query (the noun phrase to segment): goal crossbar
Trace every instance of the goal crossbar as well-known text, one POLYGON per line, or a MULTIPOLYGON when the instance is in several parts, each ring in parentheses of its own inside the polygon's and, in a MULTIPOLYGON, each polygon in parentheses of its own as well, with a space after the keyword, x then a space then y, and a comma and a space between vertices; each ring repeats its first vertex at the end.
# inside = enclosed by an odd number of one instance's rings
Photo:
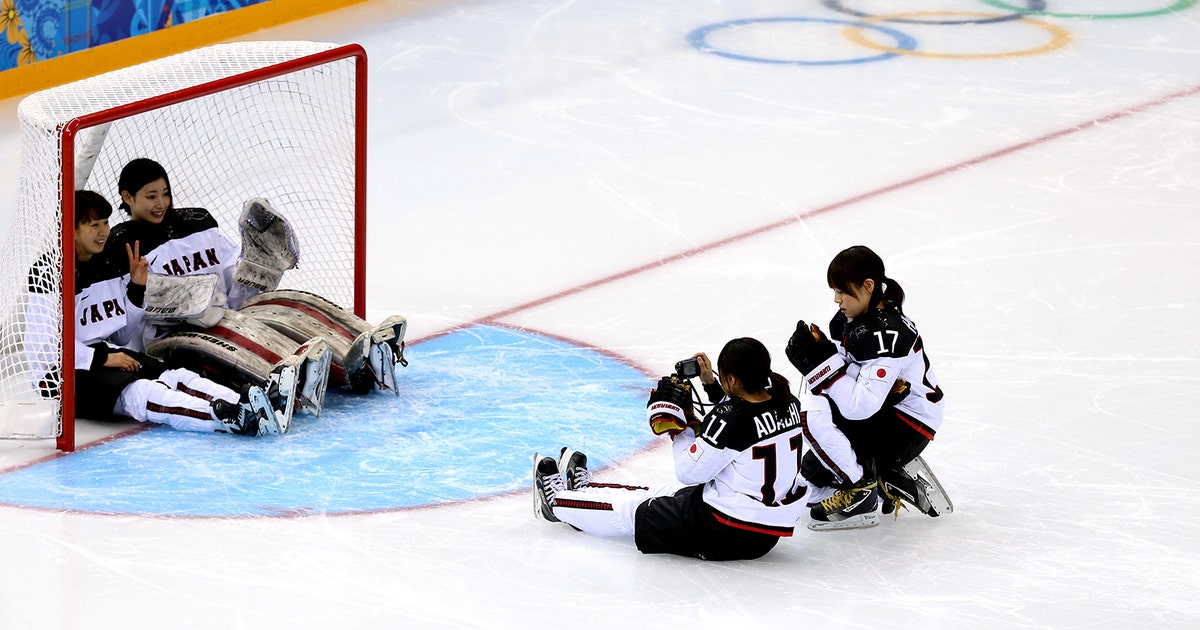
MULTIPOLYGON (((183 87, 149 81, 122 84, 133 68, 115 71, 32 95, 20 103, 19 112, 23 125, 56 137, 60 164, 58 198, 61 208, 58 247, 62 254, 60 284, 61 304, 59 366, 74 366, 74 323, 75 266, 73 209, 74 191, 84 183, 76 181, 77 159, 93 159, 88 155, 78 156, 77 145, 81 134, 114 122, 208 96, 338 62, 353 63, 353 182, 352 259, 351 302, 343 305, 365 318, 366 304, 365 285, 366 125, 366 53, 360 45, 338 45, 307 42, 247 42, 214 46, 135 66, 139 77, 152 76, 156 67, 188 67, 197 62, 212 65, 214 69, 197 83, 183 87), (255 60, 242 65, 233 61, 248 55, 255 60), (87 99, 63 98, 63 94, 84 94, 87 99)), ((61 392, 70 393, 59 398, 57 448, 70 452, 75 446, 74 374, 72 369, 61 369, 61 392)), ((286 144, 288 140, 266 136, 253 142, 286 144)), ((0 421, 0 437, 48 437, 43 435, 3 434, 4 423, 0 421)), ((25 173, 24 163, 22 177, 45 177, 49 174, 25 173)), ((322 235, 315 233, 308 235, 318 241, 322 235)), ((1 407, 11 402, 3 399, 1 407)))

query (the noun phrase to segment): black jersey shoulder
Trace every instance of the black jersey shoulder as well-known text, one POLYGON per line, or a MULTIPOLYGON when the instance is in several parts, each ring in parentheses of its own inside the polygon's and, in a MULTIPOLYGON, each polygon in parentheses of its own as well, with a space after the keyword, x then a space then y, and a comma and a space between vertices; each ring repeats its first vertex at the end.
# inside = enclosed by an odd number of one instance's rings
POLYGON ((89 287, 105 282, 121 278, 127 271, 117 266, 111 258, 97 256, 87 262, 76 262, 75 269, 75 293, 78 295, 89 287))
POLYGON ((158 224, 129 220, 114 226, 110 232, 109 246, 124 252, 124 244, 132 244, 137 241, 140 247, 140 253, 144 254, 152 251, 170 241, 184 238, 219 226, 214 217, 205 208, 172 208, 164 217, 163 221, 158 224))
POLYGON ((847 322, 844 334, 843 344, 849 354, 857 361, 866 361, 878 358, 907 356, 911 352, 918 337, 917 330, 910 320, 893 308, 871 309, 868 313, 847 322))
POLYGON ((844 313, 839 311, 830 319, 828 330, 828 338, 836 340, 845 344, 845 335, 847 324, 847 319, 844 313))
POLYGON ((789 395, 789 406, 787 414, 780 414, 773 401, 753 403, 737 398, 730 398, 715 407, 705 419, 700 430, 701 437, 719 448, 743 451, 768 438, 799 427, 798 404, 794 396, 789 395))
MULTIPOLYGON (((77 296, 86 288, 102 282, 120 278, 126 274, 125 270, 103 255, 98 255, 85 262, 76 261, 74 267, 74 291, 77 296)), ((28 288, 31 293, 44 294, 57 293, 60 289, 60 273, 54 256, 47 252, 30 269, 28 277, 28 288)))

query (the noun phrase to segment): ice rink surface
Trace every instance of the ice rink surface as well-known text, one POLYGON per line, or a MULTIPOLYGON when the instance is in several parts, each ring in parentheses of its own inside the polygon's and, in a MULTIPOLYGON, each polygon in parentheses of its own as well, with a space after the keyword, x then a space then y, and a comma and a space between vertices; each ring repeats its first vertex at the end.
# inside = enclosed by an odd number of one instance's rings
MULTIPOLYGON (((340 12, 260 33, 255 38, 359 42, 370 54, 369 316, 405 313, 412 345, 462 326, 489 324, 564 338, 660 374, 699 349, 715 355, 730 337, 755 336, 772 348, 778 371, 798 382, 781 349, 798 318, 825 323, 835 310, 823 273, 832 254, 855 243, 876 248, 908 293, 905 311, 917 322, 947 397, 947 421, 924 455, 955 501, 956 513, 935 519, 909 512, 869 530, 817 534, 801 529, 762 560, 721 564, 639 554, 628 540, 601 540, 533 519, 526 490, 442 506, 355 515, 192 519, 0 507, 0 628, 252 628, 746 627, 1077 628, 1193 627, 1200 617, 1200 472, 1197 397, 1200 380, 1200 155, 1200 10, 1193 1, 793 0, 490 0, 426 3, 374 0, 340 12), (1014 8, 1047 12, 1010 20, 1014 8)), ((670 451, 656 446, 608 463, 601 479, 655 484, 671 481, 670 451)), ((7 213, 15 196, 19 144, 13 100, 0 117, 0 197, 7 213)), ((52 452, 53 445, 0 442, 0 465, 8 469, 52 452)), ((559 445, 510 440, 523 457, 559 445)), ((575 446, 588 450, 588 426, 579 426, 575 446)), ((103 435, 102 427, 82 426, 83 442, 103 435)), ((611 422, 645 423, 637 409, 611 422)), ((444 475, 475 475, 447 460, 444 475)))

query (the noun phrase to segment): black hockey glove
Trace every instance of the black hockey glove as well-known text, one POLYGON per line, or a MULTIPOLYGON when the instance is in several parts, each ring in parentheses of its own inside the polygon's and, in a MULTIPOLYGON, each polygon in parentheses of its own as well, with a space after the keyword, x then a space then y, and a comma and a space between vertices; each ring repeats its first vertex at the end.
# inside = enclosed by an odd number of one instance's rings
POLYGON ((838 354, 835 344, 826 337, 817 326, 808 324, 800 320, 785 349, 785 353, 791 364, 805 376, 805 380, 811 391, 817 392, 825 385, 844 372, 845 363, 838 354))
POLYGON ((894 406, 905 399, 911 391, 911 386, 907 381, 901 378, 897 378, 894 382, 892 387, 887 397, 885 398, 883 406, 888 407, 894 406))
POLYGON ((668 434, 673 437, 681 432, 689 425, 699 425, 693 411, 691 384, 674 376, 665 376, 660 379, 656 388, 651 391, 647 405, 647 418, 652 431, 657 435, 668 434))

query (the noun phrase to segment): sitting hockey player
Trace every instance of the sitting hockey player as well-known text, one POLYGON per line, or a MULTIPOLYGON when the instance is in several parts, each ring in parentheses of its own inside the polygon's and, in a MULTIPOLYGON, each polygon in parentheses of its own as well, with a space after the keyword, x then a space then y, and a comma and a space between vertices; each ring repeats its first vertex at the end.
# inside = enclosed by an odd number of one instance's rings
POLYGON ((897 282, 885 275, 883 259, 867 247, 855 246, 838 253, 827 268, 827 280, 840 310, 830 323, 831 341, 816 326, 800 321, 785 350, 790 362, 803 374, 809 390, 827 397, 833 405, 837 426, 846 434, 857 453, 876 463, 885 512, 896 512, 907 503, 931 517, 952 512, 954 506, 920 455, 942 424, 944 397, 914 323, 903 314, 904 291, 897 282))
MULTIPOLYGON (((75 301, 75 396, 77 416, 101 420, 123 415, 141 422, 161 423, 185 431, 221 432, 255 436, 286 431, 263 388, 249 385, 240 394, 188 370, 175 367, 121 345, 138 333, 149 263, 135 244, 126 251, 129 273, 101 257, 109 234, 108 220, 113 208, 98 192, 77 190, 74 197, 75 301)), ((33 297, 50 297, 44 288, 56 281, 49 265, 41 262, 31 270, 29 286, 33 297)), ((43 395, 56 396, 59 392, 45 386, 59 381, 57 375, 49 374, 43 381, 43 395)), ((53 346, 58 340, 44 339, 30 342, 53 346)))
MULTIPOLYGON (((676 478, 686 486, 675 491, 594 482, 587 468, 587 456, 564 447, 557 458, 534 456, 534 512, 537 517, 564 523, 596 536, 630 536, 641 553, 669 553, 709 560, 755 559, 768 553, 782 537, 790 536, 798 519, 805 513, 808 489, 799 475, 799 453, 803 443, 805 426, 829 415, 828 407, 817 396, 801 402, 789 392, 789 382, 771 369, 770 355, 762 343, 749 337, 728 341, 717 359, 721 385, 705 389, 720 400, 701 422, 694 416, 691 386, 686 373, 662 378, 648 399, 647 416, 653 432, 671 436, 676 478)), ((837 462, 861 476, 845 438, 833 449, 837 462)), ((696 355, 702 382, 714 382, 707 355, 696 355)))
MULTIPOLYGON (((149 310, 144 342, 148 353, 216 364, 240 378, 264 378, 262 368, 292 354, 306 354, 300 373, 318 374, 326 351, 333 366, 328 372, 335 386, 360 394, 376 388, 395 391, 395 366, 406 365, 403 354, 406 319, 394 315, 375 327, 325 299, 299 291, 275 291, 285 271, 295 267, 299 259, 299 245, 290 224, 263 199, 255 198, 245 202, 239 225, 243 244, 239 249, 223 235, 211 214, 203 208, 174 208, 168 174, 159 163, 141 157, 126 164, 119 178, 122 206, 132 219, 113 228, 111 241, 118 246, 140 241, 147 257, 154 260, 156 275, 172 288, 163 291, 151 290, 155 303, 149 310), (179 309, 179 295, 201 300, 211 296, 202 313, 185 316, 179 309), (323 341, 327 351, 312 342, 315 337, 323 341)), ((315 378, 307 379, 300 400, 319 414, 324 385, 317 392, 315 378)))

